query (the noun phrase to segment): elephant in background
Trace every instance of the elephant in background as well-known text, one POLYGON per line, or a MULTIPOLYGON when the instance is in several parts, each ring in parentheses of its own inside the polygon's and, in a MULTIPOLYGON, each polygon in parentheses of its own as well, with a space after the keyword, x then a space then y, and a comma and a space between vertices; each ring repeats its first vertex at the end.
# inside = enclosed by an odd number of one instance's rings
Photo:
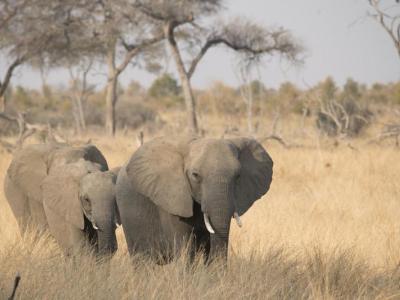
POLYGON ((260 198, 268 191, 272 180, 273 161, 263 147, 255 140, 250 138, 216 139, 189 137, 161 137, 144 144, 134 153, 129 161, 122 167, 117 179, 117 202, 128 247, 130 253, 138 252, 147 254, 156 259, 162 258, 162 262, 166 262, 178 254, 182 247, 191 241, 190 251, 191 255, 200 250, 204 252, 207 259, 212 259, 216 256, 221 256, 226 260, 229 240, 230 222, 233 216, 241 227, 240 217, 260 198))
POLYGON ((9 204, 16 218, 22 235, 26 230, 28 225, 32 225, 40 230, 48 229, 68 255, 77 246, 87 241, 97 250, 101 252, 112 252, 116 251, 115 222, 119 220, 115 199, 115 186, 116 174, 108 171, 108 165, 103 155, 95 146, 71 147, 66 144, 52 144, 30 145, 15 154, 6 175, 4 186, 5 194, 9 204))

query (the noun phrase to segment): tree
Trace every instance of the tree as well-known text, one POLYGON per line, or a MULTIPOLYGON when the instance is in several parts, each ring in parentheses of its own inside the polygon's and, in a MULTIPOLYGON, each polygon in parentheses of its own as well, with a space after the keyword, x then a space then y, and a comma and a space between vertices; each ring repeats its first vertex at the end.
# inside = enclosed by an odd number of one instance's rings
POLYGON ((29 1, 23 0, 0 0, 0 53, 9 63, 3 76, 0 80, 0 96, 2 111, 5 111, 6 102, 5 93, 13 74, 17 67, 42 54, 57 48, 66 48, 68 41, 64 33, 66 17, 60 14, 59 5, 61 0, 49 2, 44 0, 33 0, 29 1), (46 26, 43 24, 51 24, 51 26, 46 26))
POLYGON ((215 46, 225 46, 241 54, 243 59, 248 63, 258 62, 263 55, 277 53, 291 60, 298 60, 298 56, 302 49, 296 44, 288 31, 281 28, 268 30, 250 21, 237 18, 225 23, 216 22, 210 26, 203 26, 202 22, 208 17, 217 15, 222 9, 222 0, 206 0, 202 1, 184 0, 175 1, 159 0, 136 0, 134 6, 146 15, 162 25, 166 39, 178 72, 182 87, 188 116, 188 127, 193 132, 198 133, 198 124, 196 112, 196 103, 191 84, 191 79, 199 63, 208 51, 215 46))
POLYGON ((332 100, 336 98, 337 89, 338 89, 335 82, 332 77, 328 76, 324 81, 320 83, 318 88, 320 89, 322 101, 326 102, 332 100))
POLYGON ((368 2, 372 8, 373 12, 368 14, 372 17, 379 23, 389 36, 394 44, 400 59, 400 5, 398 0, 393 4, 383 0, 368 0, 368 2), (387 3, 388 7, 382 7, 387 3))
POLYGON ((108 134, 114 135, 116 127, 115 112, 115 107, 118 97, 117 93, 118 79, 120 75, 134 59, 144 55, 144 50, 151 52, 156 44, 164 38, 164 34, 146 18, 139 14, 134 7, 128 6, 128 1, 120 0, 115 1, 107 0, 99 1, 92 13, 96 16, 92 20, 89 25, 97 40, 101 43, 103 47, 100 52, 96 51, 98 56, 106 62, 107 68, 106 107, 106 129, 108 134))
POLYGON ((72 107, 76 130, 79 136, 86 129, 86 120, 85 116, 84 105, 89 97, 93 93, 95 86, 88 83, 88 75, 94 63, 93 59, 87 58, 89 59, 82 59, 78 65, 69 65, 68 69, 70 76, 70 93, 69 97, 72 103, 72 107))
POLYGON ((173 78, 170 74, 166 73, 156 79, 150 87, 148 91, 148 92, 150 96, 155 98, 166 97, 171 97, 178 96, 180 92, 180 89, 177 82, 175 78, 173 78))

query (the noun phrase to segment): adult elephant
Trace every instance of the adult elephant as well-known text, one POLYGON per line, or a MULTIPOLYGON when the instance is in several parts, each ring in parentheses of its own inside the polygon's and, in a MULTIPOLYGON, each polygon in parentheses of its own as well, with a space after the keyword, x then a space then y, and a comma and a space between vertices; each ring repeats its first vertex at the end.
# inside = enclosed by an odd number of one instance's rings
POLYGON ((5 177, 4 189, 7 200, 17 220, 21 233, 24 233, 29 225, 40 230, 49 229, 63 248, 68 252, 72 245, 83 239, 90 240, 99 250, 111 252, 115 250, 115 232, 113 238, 108 236, 115 228, 114 222, 111 227, 105 227, 106 222, 100 221, 103 227, 101 233, 96 231, 97 225, 93 221, 93 216, 97 214, 100 207, 106 207, 106 202, 108 208, 100 213, 103 217, 117 215, 113 212, 108 212, 111 207, 116 210, 114 183, 108 190, 104 182, 113 177, 115 182, 116 175, 100 174, 108 170, 108 166, 104 157, 98 149, 92 145, 80 147, 72 147, 65 144, 53 143, 27 146, 15 154, 5 177), (104 193, 91 191, 90 198, 85 193, 85 187, 93 184, 104 185, 104 193))
POLYGON ((193 238, 189 253, 193 254, 202 248, 207 258, 212 258, 219 254, 226 259, 227 255, 231 217, 235 217, 240 226, 240 215, 245 213, 255 201, 264 195, 269 189, 272 178, 273 161, 263 147, 256 140, 249 138, 219 139, 210 139, 190 137, 161 137, 148 142, 138 149, 119 173, 117 180, 117 202, 128 247, 130 253, 137 252, 146 253, 156 258, 162 257, 169 259, 177 254, 192 236, 193 238))

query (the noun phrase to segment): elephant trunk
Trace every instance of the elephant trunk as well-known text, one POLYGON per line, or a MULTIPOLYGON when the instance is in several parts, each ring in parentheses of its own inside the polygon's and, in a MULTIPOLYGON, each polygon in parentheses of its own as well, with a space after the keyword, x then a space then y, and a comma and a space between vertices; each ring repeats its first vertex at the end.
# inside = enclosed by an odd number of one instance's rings
POLYGON ((208 194, 203 200, 202 207, 203 213, 205 213, 205 225, 209 225, 212 229, 212 232, 207 228, 210 233, 210 258, 211 260, 217 257, 221 257, 225 260, 227 259, 229 238, 230 225, 233 212, 233 187, 229 184, 222 181, 218 181, 213 187, 209 189, 208 194))
POLYGON ((106 255, 115 253, 117 249, 117 242, 115 232, 115 225, 111 222, 107 222, 107 224, 101 224, 99 230, 97 230, 98 244, 98 250, 99 254, 104 254, 106 255))

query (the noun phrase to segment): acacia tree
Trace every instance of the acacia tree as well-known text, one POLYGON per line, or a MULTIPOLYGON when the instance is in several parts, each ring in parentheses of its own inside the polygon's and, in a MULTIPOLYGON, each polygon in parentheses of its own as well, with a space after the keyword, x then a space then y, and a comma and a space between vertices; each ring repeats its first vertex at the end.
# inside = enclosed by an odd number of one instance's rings
POLYGON ((116 127, 115 116, 115 108, 118 96, 117 92, 118 80, 121 74, 128 66, 135 59, 143 58, 147 52, 155 51, 157 43, 162 40, 164 35, 155 24, 146 19, 133 7, 128 5, 130 1, 124 0, 103 0, 95 2, 95 8, 90 5, 85 7, 86 11, 82 16, 86 23, 89 33, 88 39, 94 42, 92 54, 98 57, 107 64, 106 105, 106 130, 108 134, 114 135, 116 127))
POLYGON ((288 31, 281 28, 269 30, 247 20, 236 18, 228 22, 216 22, 210 25, 203 24, 211 16, 217 16, 222 8, 222 0, 207 0, 203 1, 185 0, 174 1, 160 0, 134 1, 134 7, 138 8, 141 12, 156 22, 160 23, 163 28, 168 47, 170 50, 178 72, 184 95, 189 129, 193 132, 198 133, 198 124, 196 112, 196 103, 191 84, 191 80, 200 61, 211 48, 218 46, 224 46, 242 55, 241 57, 249 63, 256 62, 265 55, 277 53, 291 60, 298 60, 298 56, 302 49, 296 44, 288 31))
POLYGON ((369 3, 373 11, 370 15, 372 17, 378 22, 387 33, 391 39, 395 46, 400 59, 400 4, 398 0, 395 0, 395 5, 391 0, 390 3, 387 1, 377 0, 368 0, 369 3), (386 5, 386 7, 383 6, 386 5))
POLYGON ((49 4, 48 1, 40 0, 0 0, 0 53, 8 64, 5 71, 0 80, 0 98, 2 111, 4 111, 6 104, 5 93, 9 85, 14 72, 18 67, 44 52, 49 51, 53 48, 64 47, 68 43, 63 34, 65 26, 63 17, 59 15, 57 6, 60 1, 54 1, 49 4), (43 26, 49 23, 53 26, 43 26))

